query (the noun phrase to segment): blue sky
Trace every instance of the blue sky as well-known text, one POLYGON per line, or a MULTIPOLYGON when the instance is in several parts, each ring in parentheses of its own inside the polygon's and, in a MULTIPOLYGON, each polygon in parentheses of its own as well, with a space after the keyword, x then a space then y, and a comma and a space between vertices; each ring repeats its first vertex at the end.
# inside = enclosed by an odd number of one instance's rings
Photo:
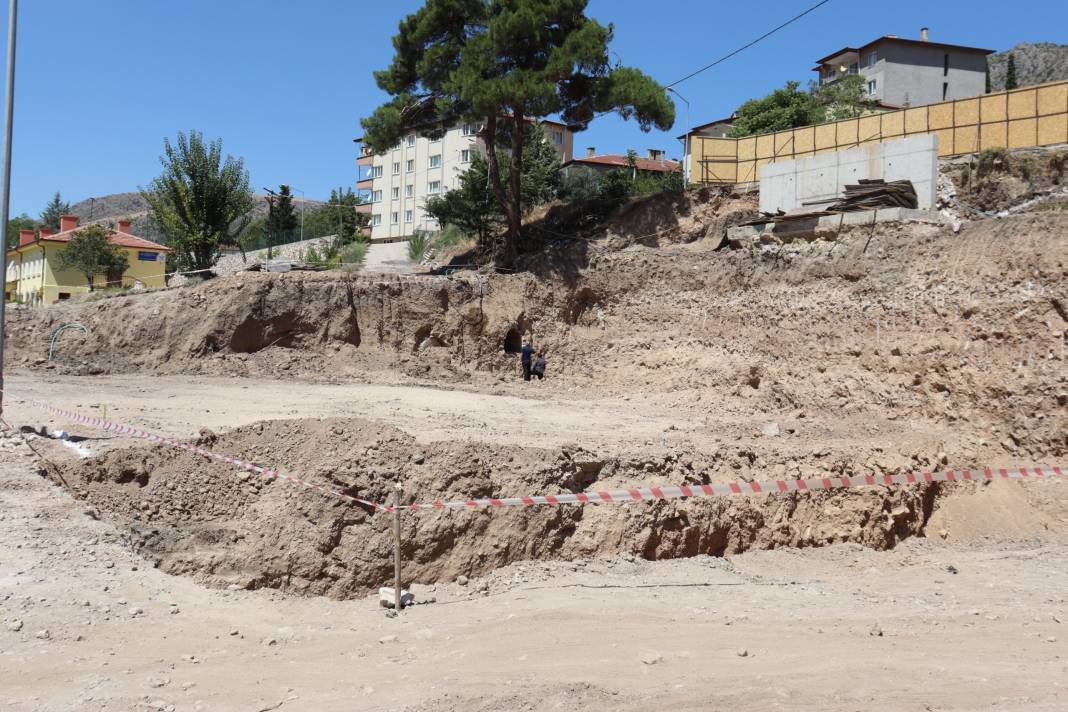
MULTIPOLYGON (((138 189, 158 173, 162 138, 192 128, 223 139, 226 151, 244 158, 255 190, 286 182, 316 198, 326 197, 333 186, 351 186, 355 175, 353 137, 360 133, 358 121, 383 100, 370 75, 393 56, 390 41, 400 19, 422 1, 238 0, 24 0, 21 4, 11 213, 38 214, 55 189, 71 200, 138 189)), ((932 40, 1003 50, 1021 41, 1068 43, 1068 3, 1045 0, 1016 0, 1011 3, 978 0, 896 0, 893 4, 831 0, 827 5, 748 51, 676 88, 690 101, 691 125, 723 116, 749 97, 762 95, 790 79, 809 80, 813 60, 841 47, 866 42, 886 33, 915 38, 921 26, 930 26, 932 40)), ((614 55, 667 84, 754 38, 816 2, 812 0, 770 0, 735 3, 700 0, 590 0, 588 14, 615 27, 614 55)), ((659 147, 676 156, 687 112, 678 101, 678 121, 673 132, 642 134, 636 124, 605 116, 576 138, 576 151, 592 144, 600 153, 659 147)))

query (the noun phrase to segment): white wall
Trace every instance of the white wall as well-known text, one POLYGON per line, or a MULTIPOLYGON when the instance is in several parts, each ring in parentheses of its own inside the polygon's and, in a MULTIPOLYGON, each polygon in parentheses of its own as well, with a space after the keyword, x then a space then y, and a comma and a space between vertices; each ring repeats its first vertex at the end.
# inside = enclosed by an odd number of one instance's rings
POLYGON ((935 206, 937 177, 938 137, 934 133, 879 143, 868 144, 854 149, 767 164, 760 168, 760 211, 769 213, 794 210, 816 202, 832 202, 840 197, 844 185, 857 183, 861 179, 910 180, 916 189, 919 209, 931 209, 935 206))

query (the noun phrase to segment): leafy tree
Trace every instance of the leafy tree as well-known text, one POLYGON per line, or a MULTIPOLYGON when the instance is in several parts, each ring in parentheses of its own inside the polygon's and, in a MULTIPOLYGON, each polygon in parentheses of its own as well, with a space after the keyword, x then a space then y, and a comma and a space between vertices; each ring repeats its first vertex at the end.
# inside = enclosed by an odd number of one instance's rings
POLYGON ((388 150, 410 131, 432 133, 461 120, 483 123, 480 135, 487 151, 488 183, 506 219, 505 260, 511 263, 517 257, 522 216, 521 179, 524 162, 522 132, 527 120, 557 114, 574 130, 584 130, 597 113, 615 111, 625 118, 635 118, 644 132, 655 126, 666 131, 674 122, 674 106, 663 87, 637 69, 609 65, 607 46, 614 31, 585 16, 586 0, 426 0, 422 8, 402 21, 393 42, 396 53, 389 68, 375 73, 376 83, 393 98, 362 121, 367 145, 376 151, 388 150), (511 158, 506 189, 498 156, 498 125, 511 123, 511 158))
POLYGON ((211 269, 219 257, 221 244, 234 244, 249 222, 249 215, 254 205, 254 197, 249 188, 249 178, 242 159, 227 155, 223 158, 221 139, 206 143, 200 132, 190 131, 189 136, 179 131, 175 144, 164 138, 163 173, 141 192, 150 205, 152 221, 176 251, 174 265, 183 270, 211 269))
POLYGON ((128 259, 123 251, 109 242, 110 231, 102 226, 94 224, 79 230, 74 233, 64 249, 58 253, 57 260, 60 268, 79 271, 86 277, 90 292, 94 289, 95 276, 112 272, 124 273, 128 266, 128 259))
POLYGON ((38 229, 38 223, 24 212, 23 214, 10 218, 8 222, 7 231, 7 249, 12 249, 18 245, 19 237, 19 232, 24 229, 38 229))
POLYGON ((297 215, 293 208, 291 191, 289 185, 281 184, 278 192, 267 195, 268 211, 265 228, 267 238, 268 258, 271 258, 272 246, 281 245, 293 241, 293 234, 299 224, 297 215))
POLYGON ((991 82, 991 76, 989 64, 986 65, 985 72, 985 93, 987 94, 991 93, 992 89, 991 82))
POLYGON ((813 112, 812 117, 818 121, 835 121, 859 117, 877 108, 878 102, 870 98, 866 90, 865 78, 859 75, 848 75, 836 81, 812 87, 818 109, 822 109, 822 116, 818 116, 818 111, 813 112))
POLYGON ((1018 88, 1018 81, 1015 61, 1013 52, 1008 55, 1005 90, 1010 90, 1018 88))
POLYGON ((731 137, 742 137, 755 134, 773 132, 813 124, 822 120, 822 112, 811 92, 800 89, 799 82, 791 81, 783 87, 762 98, 746 101, 738 110, 735 122, 730 132, 731 137))
POLYGON ((60 220, 61 216, 70 213, 71 207, 69 203, 62 200, 60 192, 57 191, 41 213, 40 218, 40 222, 42 227, 50 228, 54 231, 58 231, 60 227, 60 220))

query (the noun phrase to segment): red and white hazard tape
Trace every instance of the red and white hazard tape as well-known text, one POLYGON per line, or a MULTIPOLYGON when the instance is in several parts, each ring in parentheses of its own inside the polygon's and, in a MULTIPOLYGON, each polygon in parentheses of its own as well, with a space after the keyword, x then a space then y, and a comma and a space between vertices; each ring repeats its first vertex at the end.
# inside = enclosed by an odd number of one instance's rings
POLYGON ((384 505, 352 496, 308 481, 277 469, 265 468, 246 460, 211 451, 202 447, 133 427, 59 408, 33 400, 24 400, 35 407, 70 420, 124 435, 178 448, 217 461, 229 463, 242 470, 248 471, 269 479, 274 479, 291 483, 320 493, 324 495, 336 497, 350 503, 360 504, 376 509, 385 509, 384 505))
POLYGON ((544 505, 573 505, 636 502, 686 498, 831 490, 872 486, 897 486, 941 482, 970 482, 1006 479, 1068 478, 1068 473, 1055 466, 947 470, 943 472, 924 472, 890 475, 842 476, 800 480, 776 480, 635 488, 578 493, 564 493, 529 496, 441 501, 394 506, 362 499, 306 481, 275 469, 264 468, 253 463, 129 426, 63 409, 33 400, 24 400, 35 407, 71 420, 125 435, 176 447, 218 461, 222 461, 264 477, 292 483, 347 502, 365 505, 377 511, 392 512, 396 510, 466 509, 544 505))

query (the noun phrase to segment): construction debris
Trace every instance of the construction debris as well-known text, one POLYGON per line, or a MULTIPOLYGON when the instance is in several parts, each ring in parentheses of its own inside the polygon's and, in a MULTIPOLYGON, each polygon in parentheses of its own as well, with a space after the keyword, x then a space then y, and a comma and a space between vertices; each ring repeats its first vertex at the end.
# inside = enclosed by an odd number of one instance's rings
POLYGON ((826 209, 831 212, 849 212, 859 210, 872 210, 885 207, 898 207, 914 209, 918 208, 918 198, 913 184, 908 180, 887 182, 881 179, 861 179, 858 184, 844 186, 844 197, 826 209))

